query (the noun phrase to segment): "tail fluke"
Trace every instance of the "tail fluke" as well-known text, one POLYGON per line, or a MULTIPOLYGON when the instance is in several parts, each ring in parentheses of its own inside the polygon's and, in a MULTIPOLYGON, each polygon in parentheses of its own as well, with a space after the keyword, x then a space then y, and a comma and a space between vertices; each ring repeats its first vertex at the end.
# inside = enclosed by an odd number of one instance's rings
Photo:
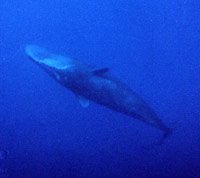
POLYGON ((157 144, 158 145, 162 145, 165 140, 168 136, 172 134, 173 130, 174 129, 168 128, 164 131, 162 138, 161 139, 157 144))

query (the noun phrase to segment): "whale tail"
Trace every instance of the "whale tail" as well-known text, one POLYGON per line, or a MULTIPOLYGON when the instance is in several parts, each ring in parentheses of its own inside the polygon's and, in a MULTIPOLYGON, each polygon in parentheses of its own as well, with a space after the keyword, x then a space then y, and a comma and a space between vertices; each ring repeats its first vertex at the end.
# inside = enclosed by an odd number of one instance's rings
POLYGON ((162 137, 158 143, 155 144, 158 145, 162 145, 165 140, 168 136, 172 134, 173 130, 174 129, 168 128, 164 131, 164 132, 162 137))

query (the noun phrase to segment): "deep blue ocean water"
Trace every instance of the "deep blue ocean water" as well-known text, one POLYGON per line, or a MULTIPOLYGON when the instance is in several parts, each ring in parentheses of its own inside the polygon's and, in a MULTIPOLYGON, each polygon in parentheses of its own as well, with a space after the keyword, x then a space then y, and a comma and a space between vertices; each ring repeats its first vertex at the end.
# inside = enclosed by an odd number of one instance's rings
POLYGON ((135 1, 113 0, 97 0, 89 1, 71 0, 67 1, 63 0, 1 0, 0 5, 0 150, 5 153, 0 160, 0 177, 23 178, 167 178, 200 178, 200 53, 200 2, 196 0, 176 0, 172 1, 166 0, 139 0, 135 1), (166 125, 174 129, 173 134, 166 140, 162 146, 153 145, 163 135, 160 131, 134 119, 93 103, 86 109, 82 108, 74 95, 52 79, 26 56, 24 49, 27 44, 33 44, 45 47, 51 51, 66 55, 100 67, 109 67, 112 73, 128 85, 151 105, 166 125))

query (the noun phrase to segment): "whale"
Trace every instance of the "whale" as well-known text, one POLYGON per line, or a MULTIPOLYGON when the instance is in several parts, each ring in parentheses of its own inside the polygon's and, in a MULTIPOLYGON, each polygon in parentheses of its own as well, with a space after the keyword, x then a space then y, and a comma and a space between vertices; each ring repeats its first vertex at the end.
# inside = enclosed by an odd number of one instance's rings
POLYGON ((163 134, 161 138, 157 144, 161 145, 167 137, 169 135, 172 133, 172 129, 166 126, 162 120, 158 116, 154 110, 144 101, 144 99, 137 94, 129 87, 117 78, 110 74, 110 68, 106 67, 100 68, 83 62, 74 58, 68 57, 64 55, 57 54, 37 45, 27 45, 25 48, 25 52, 32 61, 38 65, 60 84, 68 89, 75 95, 82 107, 88 107, 91 101, 98 104, 106 107, 110 109, 139 120, 149 125, 150 126, 160 130, 163 134))

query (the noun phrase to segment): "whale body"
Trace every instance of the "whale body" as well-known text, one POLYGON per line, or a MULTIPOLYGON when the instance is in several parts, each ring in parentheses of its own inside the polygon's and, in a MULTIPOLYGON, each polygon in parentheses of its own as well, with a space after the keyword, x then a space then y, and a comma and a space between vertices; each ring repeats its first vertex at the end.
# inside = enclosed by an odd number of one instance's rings
POLYGON ((32 61, 33 61, 46 71, 53 78, 62 85, 72 91, 76 96, 80 103, 83 107, 87 107, 89 104, 89 100, 99 104, 107 107, 111 109, 129 116, 133 118, 138 119, 149 125, 162 131, 163 132, 163 136, 158 144, 162 144, 165 139, 172 131, 172 129, 167 127, 159 118, 152 108, 140 97, 131 89, 123 83, 109 74, 109 68, 98 68, 84 63, 76 59, 69 58, 62 55, 55 54, 41 47, 34 45, 27 45, 25 49, 26 53, 32 61))

